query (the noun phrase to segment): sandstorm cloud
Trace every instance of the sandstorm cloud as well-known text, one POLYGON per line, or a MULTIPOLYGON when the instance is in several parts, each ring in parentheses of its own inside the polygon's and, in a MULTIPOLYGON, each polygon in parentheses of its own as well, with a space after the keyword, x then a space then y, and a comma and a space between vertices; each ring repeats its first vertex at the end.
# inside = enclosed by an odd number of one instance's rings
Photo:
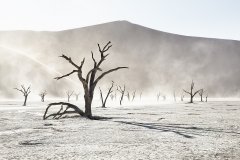
POLYGON ((53 79, 61 73, 65 74, 70 72, 74 69, 69 63, 58 57, 63 53, 71 57, 75 62, 80 64, 83 57, 87 58, 83 69, 84 75, 92 66, 91 52, 92 50, 97 60, 99 57, 97 43, 103 45, 109 41, 114 45, 109 51, 110 55, 102 65, 102 69, 108 69, 119 66, 127 66, 131 69, 126 70, 122 70, 105 77, 99 85, 106 87, 111 84, 112 79, 117 84, 122 85, 126 85, 129 91, 135 90, 152 94, 159 92, 170 95, 175 91, 180 94, 183 88, 188 89, 192 80, 196 81, 196 88, 204 88, 210 95, 219 97, 232 96, 238 96, 240 93, 240 44, 238 41, 198 38, 182 36, 161 32, 123 21, 119 21, 95 26, 57 32, 44 32, 18 31, 0 32, 0 52, 1 56, 0 65, 0 70, 1 78, 0 83, 1 97, 15 97, 19 95, 12 88, 22 84, 31 84, 35 94, 46 89, 53 96, 63 96, 67 90, 82 91, 82 87, 76 75, 73 75, 67 79, 57 81, 53 79), (25 54, 19 54, 18 51, 25 54))

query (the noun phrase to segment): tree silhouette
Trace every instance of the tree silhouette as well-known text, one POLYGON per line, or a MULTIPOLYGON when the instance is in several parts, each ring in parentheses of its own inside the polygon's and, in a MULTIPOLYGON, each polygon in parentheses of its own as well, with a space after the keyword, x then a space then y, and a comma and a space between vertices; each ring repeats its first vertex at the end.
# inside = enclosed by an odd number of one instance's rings
POLYGON ((119 91, 121 95, 120 98, 120 105, 122 105, 122 103, 124 95, 126 89, 125 84, 123 88, 120 87, 122 86, 118 86, 117 89, 117 91, 119 91))
POLYGON ((204 90, 202 88, 199 92, 200 98, 201 98, 201 102, 203 102, 203 96, 204 90))
POLYGON ((176 91, 173 92, 174 100, 176 103, 176 91))
POLYGON ((76 98, 76 100, 77 102, 80 94, 80 93, 81 92, 77 93, 74 94, 76 98))
POLYGON ((181 101, 185 100, 184 99, 184 95, 185 97, 184 92, 182 92, 181 95, 181 101))
POLYGON ((47 95, 47 91, 46 90, 42 92, 40 92, 39 96, 41 97, 41 101, 44 102, 45 100, 45 96, 47 95))
POLYGON ((159 97, 160 99, 161 94, 159 91, 157 94, 157 101, 159 101, 159 97))
POLYGON ((128 90, 126 95, 125 95, 128 99, 129 102, 130 100, 130 94, 128 90))
POLYGON ((142 98, 142 92, 140 92, 140 96, 139 94, 140 97, 140 101, 142 98))
POLYGON ((114 96, 113 94, 112 94, 110 94, 110 97, 113 102, 114 96))
POLYGON ((113 92, 112 87, 113 89, 114 84, 113 80, 110 88, 109 88, 106 96, 104 100, 103 95, 101 88, 99 86, 100 95, 102 103, 102 108, 106 108, 106 103, 108 98, 111 92, 112 93, 113 92))
POLYGON ((166 99, 166 95, 163 95, 162 97, 165 102, 166 99))
POLYGON ((110 40, 102 49, 98 43, 98 47, 100 55, 100 59, 98 62, 94 57, 94 55, 92 51, 91 50, 92 58, 92 59, 94 63, 93 68, 88 71, 85 79, 82 72, 82 70, 85 60, 85 58, 82 60, 80 65, 78 65, 69 57, 68 57, 65 55, 64 54, 60 56, 62 58, 69 62, 71 65, 75 67, 75 69, 71 72, 60 77, 56 77, 57 80, 67 77, 73 74, 73 73, 77 73, 77 75, 79 79, 82 84, 84 91, 85 108, 85 112, 84 115, 89 118, 91 119, 92 117, 92 99, 93 101, 95 87, 96 87, 98 82, 105 76, 110 73, 118 70, 127 68, 129 67, 117 67, 101 73, 98 77, 96 77, 96 73, 99 71, 103 71, 102 70, 100 67, 101 65, 106 59, 109 55, 110 54, 105 54, 112 46, 110 40))
POLYGON ((66 92, 67 96, 67 101, 69 102, 72 95, 73 95, 74 91, 68 91, 66 92))
POLYGON ((24 98, 24 101, 23 106, 26 106, 27 99, 29 94, 31 93, 30 88, 30 86, 26 89, 24 85, 23 86, 22 84, 20 89, 16 88, 13 88, 19 91, 23 94, 24 98))
POLYGON ((132 94, 132 101, 134 101, 136 93, 136 89, 132 94))
POLYGON ((193 103, 193 99, 196 94, 200 92, 201 89, 198 90, 194 92, 193 89, 194 89, 194 85, 195 85, 193 81, 192 81, 190 89, 190 91, 187 91, 183 89, 184 92, 190 95, 190 103, 193 103))

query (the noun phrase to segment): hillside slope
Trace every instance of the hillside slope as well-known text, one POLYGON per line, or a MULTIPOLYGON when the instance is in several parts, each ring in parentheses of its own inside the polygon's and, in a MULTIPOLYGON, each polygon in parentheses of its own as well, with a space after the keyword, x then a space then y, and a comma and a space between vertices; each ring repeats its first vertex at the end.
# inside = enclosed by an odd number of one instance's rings
MULTIPOLYGON (((0 56, 5 58, 0 59, 0 67, 1 79, 0 83, 1 91, 1 96, 8 95, 17 96, 12 90, 14 84, 21 84, 28 80, 37 91, 46 88, 54 95, 58 95, 68 89, 81 90, 81 84, 73 84, 68 80, 57 82, 52 79, 59 74, 56 72, 67 73, 72 70, 72 66, 58 57, 61 53, 71 56, 74 61, 79 62, 86 56, 86 60, 85 69, 93 66, 91 58, 90 51, 93 51, 97 59, 99 55, 97 46, 97 42, 103 45, 110 40, 113 46, 109 52, 111 54, 103 66, 103 70, 115 66, 129 66, 130 70, 124 70, 114 73, 110 76, 105 78, 101 85, 107 85, 112 80, 119 84, 126 84, 129 90, 138 90, 154 93, 158 91, 171 95, 175 89, 179 95, 183 88, 189 87, 192 78, 196 83, 196 87, 202 87, 207 89, 210 95, 215 96, 233 96, 240 95, 240 42, 238 41, 191 37, 167 33, 151 29, 125 21, 116 21, 87 27, 56 32, 13 31, 0 32, 0 56), (47 68, 33 61, 32 58, 47 66, 47 68), (21 62, 21 66, 13 61, 21 62), (22 58, 23 54, 29 58, 22 58), (50 68, 56 71, 49 71, 50 68), (18 74, 20 70, 22 74, 18 74)), ((71 79, 78 82, 77 77, 73 75, 71 79)))

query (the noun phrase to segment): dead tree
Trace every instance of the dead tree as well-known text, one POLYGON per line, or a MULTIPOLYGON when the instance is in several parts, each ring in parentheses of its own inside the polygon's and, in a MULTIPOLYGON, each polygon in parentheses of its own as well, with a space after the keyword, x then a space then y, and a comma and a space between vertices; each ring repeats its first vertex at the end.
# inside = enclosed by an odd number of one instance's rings
POLYGON ((181 101, 185 100, 184 99, 184 93, 182 91, 181 97, 181 101))
POLYGON ((126 95, 125 95, 128 99, 129 102, 130 100, 130 94, 128 90, 126 95))
POLYGON ((142 97, 142 92, 140 92, 140 101, 142 97))
POLYGON ((174 100, 176 103, 176 92, 175 91, 173 92, 174 100))
POLYGON ((165 102, 166 99, 166 95, 163 95, 162 97, 165 102))
POLYGON ((77 102, 80 94, 80 93, 76 93, 74 94, 75 96, 77 102))
POLYGON ((44 102, 45 101, 45 97, 47 94, 46 90, 42 92, 38 95, 41 97, 41 102, 44 102))
POLYGON ((67 101, 69 102, 72 95, 73 95, 74 91, 68 91, 66 92, 67 96, 67 101))
POLYGON ((200 98, 201 98, 201 102, 203 102, 203 96, 204 90, 202 88, 199 92, 200 98))
POLYGON ((120 105, 122 105, 122 103, 125 91, 126 88, 124 84, 124 87, 122 89, 121 86, 119 86, 117 87, 117 91, 119 91, 121 95, 120 98, 120 105))
POLYGON ((184 92, 190 95, 190 103, 193 103, 193 99, 196 94, 199 93, 201 89, 198 90, 194 92, 193 90, 194 88, 194 83, 192 80, 190 91, 187 91, 183 89, 184 92))
POLYGON ((158 102, 161 95, 160 92, 158 92, 157 95, 157 100, 158 102))
POLYGON ((21 89, 15 88, 13 88, 21 92, 22 93, 24 97, 24 101, 23 106, 26 106, 28 95, 32 92, 30 90, 30 86, 26 89, 24 85, 21 85, 21 89))
POLYGON ((117 98, 117 90, 115 90, 114 97, 116 101, 117 98))
POLYGON ((114 96, 113 94, 112 94, 110 94, 110 97, 113 102, 114 96))
POLYGON ((207 93, 205 98, 206 98, 205 102, 208 102, 208 93, 207 93))
POLYGON ((132 94, 132 101, 134 101, 136 93, 136 89, 132 94))
POLYGON ((85 58, 82 60, 80 65, 78 65, 69 57, 68 57, 65 55, 64 54, 59 57, 61 57, 67 61, 73 66, 76 68, 71 72, 60 77, 56 77, 57 80, 67 77, 73 74, 73 73, 77 73, 77 75, 79 79, 82 84, 84 91, 85 108, 85 112, 84 116, 85 116, 91 119, 92 117, 92 102, 94 95, 94 91, 97 84, 102 78, 108 74, 118 70, 127 68, 129 67, 117 67, 101 73, 97 78, 96 76, 97 72, 102 70, 100 67, 109 54, 105 54, 112 46, 110 40, 102 49, 98 43, 98 47, 100 55, 100 59, 98 62, 94 57, 93 51, 92 53, 91 51, 92 57, 92 59, 94 63, 93 68, 88 71, 86 77, 83 76, 82 71, 83 66, 85 61, 85 58))
POLYGON ((106 103, 109 96, 113 91, 112 89, 114 85, 114 84, 113 80, 110 88, 109 88, 106 96, 104 100, 103 95, 101 88, 99 86, 100 95, 102 103, 102 108, 106 108, 106 103))

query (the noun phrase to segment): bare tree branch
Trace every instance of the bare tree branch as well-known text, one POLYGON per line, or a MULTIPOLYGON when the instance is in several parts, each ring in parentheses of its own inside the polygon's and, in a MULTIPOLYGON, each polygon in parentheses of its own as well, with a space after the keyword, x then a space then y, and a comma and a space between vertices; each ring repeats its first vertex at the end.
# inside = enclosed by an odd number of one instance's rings
POLYGON ((73 70, 73 71, 67 74, 60 77, 55 77, 54 79, 58 80, 63 78, 66 77, 67 77, 76 72, 78 72, 78 70, 73 70))
POLYGON ((104 46, 103 51, 105 52, 109 50, 109 49, 113 46, 109 44, 112 42, 110 41, 104 46), (110 45, 110 46, 109 46, 109 45, 110 45))
POLYGON ((82 59, 81 63, 79 67, 80 71, 83 71, 81 70, 83 65, 85 61, 85 58, 83 58, 83 61, 82 59))
POLYGON ((81 109, 74 105, 69 103, 63 102, 59 102, 57 103, 50 103, 46 109, 44 114, 43 117, 44 120, 52 116, 53 117, 55 118, 57 115, 62 116, 63 114, 72 113, 76 113, 82 116, 84 116, 84 112, 81 109), (54 106, 58 106, 61 105, 61 107, 59 111, 57 113, 51 114, 47 116, 48 111, 50 107, 54 106), (63 105, 67 106, 64 112, 61 113, 63 105), (67 112, 68 109, 72 109, 75 111, 69 111, 67 112))
POLYGON ((14 89, 19 91, 23 93, 24 95, 24 91, 20 89, 16 88, 14 88, 14 89))
POLYGON ((96 67, 97 63, 95 59, 92 51, 91 50, 92 59, 94 62, 94 67, 96 67))
POLYGON ((97 84, 100 79, 101 79, 106 75, 112 72, 116 71, 120 69, 126 69, 129 67, 116 67, 118 68, 111 69, 101 74, 94 82, 95 86, 97 84))
POLYGON ((194 92, 193 96, 194 96, 202 90, 203 89, 201 89, 197 90, 196 92, 194 92))
POLYGON ((60 57, 64 58, 66 60, 71 64, 78 69, 79 69, 78 65, 74 63, 71 59, 71 57, 67 57, 66 55, 62 54, 60 57))
POLYGON ((183 89, 184 92, 191 95, 191 93, 183 89))

